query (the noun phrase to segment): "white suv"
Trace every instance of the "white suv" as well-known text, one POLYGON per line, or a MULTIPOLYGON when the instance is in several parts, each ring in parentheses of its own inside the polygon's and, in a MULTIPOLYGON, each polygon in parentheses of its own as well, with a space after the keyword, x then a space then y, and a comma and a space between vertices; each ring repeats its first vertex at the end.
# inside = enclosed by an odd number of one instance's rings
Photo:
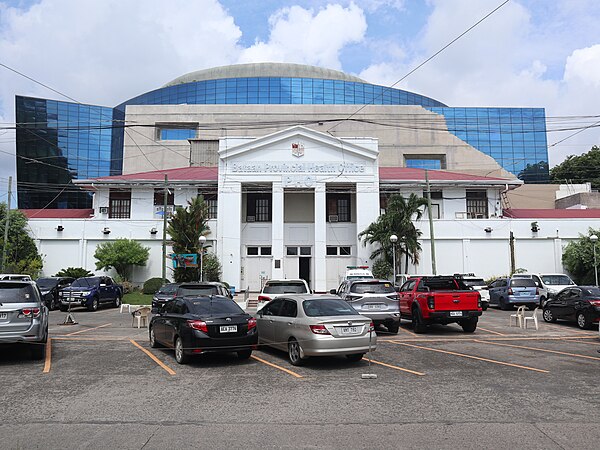
POLYGON ((548 299, 552 298, 559 292, 566 287, 575 286, 575 283, 570 278, 570 277, 564 274, 555 273, 553 274, 546 274, 542 273, 540 277, 544 286, 547 290, 548 294, 548 299))
POLYGON ((310 294, 311 291, 307 283, 304 279, 273 279, 267 281, 258 297, 258 310, 266 303, 281 295, 288 294, 310 294))

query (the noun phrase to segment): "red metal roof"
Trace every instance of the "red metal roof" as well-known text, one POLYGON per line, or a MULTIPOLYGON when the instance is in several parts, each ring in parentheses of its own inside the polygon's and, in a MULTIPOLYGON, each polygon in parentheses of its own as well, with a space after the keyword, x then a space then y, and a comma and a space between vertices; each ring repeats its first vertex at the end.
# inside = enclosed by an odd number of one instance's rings
POLYGON ((542 219, 553 219, 576 218, 589 219, 600 218, 600 209, 504 209, 504 216, 510 218, 542 219))
MULTIPOLYGON (((380 180, 394 180, 401 181, 410 180, 425 181, 425 169, 398 167, 380 167, 379 170, 380 180)), ((428 170, 428 176, 430 181, 485 181, 514 182, 515 180, 493 177, 489 177, 439 170, 428 170)))
POLYGON ((185 168, 167 169, 163 170, 128 174, 89 179, 88 181, 163 181, 166 174, 169 181, 217 181, 218 177, 218 167, 183 167, 185 168))
POLYGON ((75 219, 88 218, 93 215, 94 211, 93 209, 21 209, 20 211, 29 219, 40 219, 45 218, 54 219, 52 218, 61 219, 75 219))

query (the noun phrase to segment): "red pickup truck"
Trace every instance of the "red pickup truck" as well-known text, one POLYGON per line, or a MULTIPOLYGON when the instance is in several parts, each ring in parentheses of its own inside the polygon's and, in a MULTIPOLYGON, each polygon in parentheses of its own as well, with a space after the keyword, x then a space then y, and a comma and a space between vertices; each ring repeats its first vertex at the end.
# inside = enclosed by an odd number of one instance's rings
POLYGON ((399 292, 401 318, 411 320, 413 324, 413 332, 418 333, 423 333, 429 324, 435 323, 444 324, 457 323, 462 327, 464 332, 474 332, 477 326, 478 318, 482 313, 480 294, 466 286, 460 279, 452 276, 425 276, 421 277, 411 277, 403 284, 399 292))

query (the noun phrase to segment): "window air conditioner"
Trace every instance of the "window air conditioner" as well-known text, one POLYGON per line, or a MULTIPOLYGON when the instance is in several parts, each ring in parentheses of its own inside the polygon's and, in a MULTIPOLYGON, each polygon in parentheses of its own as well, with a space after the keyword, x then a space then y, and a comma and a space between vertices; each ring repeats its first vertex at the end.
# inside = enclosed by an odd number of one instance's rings
POLYGON ((102 214, 108 214, 109 210, 109 208, 107 207, 99 207, 99 213, 102 214))
POLYGON ((465 219, 469 216, 467 216, 467 212, 455 212, 455 218, 458 219, 465 219))
POLYGON ((338 222, 338 215, 329 215, 328 217, 328 221, 331 222, 338 222))
POLYGON ((247 222, 255 222, 255 216, 247 216, 246 219, 247 222))

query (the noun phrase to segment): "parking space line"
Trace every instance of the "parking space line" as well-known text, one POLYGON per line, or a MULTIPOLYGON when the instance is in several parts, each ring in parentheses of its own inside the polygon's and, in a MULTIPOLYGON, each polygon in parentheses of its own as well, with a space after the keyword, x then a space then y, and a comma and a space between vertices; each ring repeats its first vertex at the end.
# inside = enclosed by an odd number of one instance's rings
POLYGON ((374 360, 371 360, 372 363, 397 370, 398 370, 420 376, 425 376, 425 373, 418 372, 407 369, 397 366, 389 364, 374 360))
POLYGON ((161 361, 152 353, 146 349, 144 348, 134 340, 130 339, 130 342, 146 354, 162 368, 168 373, 171 375, 175 375, 177 373, 161 361))
POLYGON ((303 378, 303 376, 297 373, 275 364, 267 361, 254 355, 250 357, 262 363, 282 371, 291 375, 297 378, 303 378))
POLYGON ((476 327, 480 330, 497 335, 503 336, 506 335, 495 331, 489 330, 480 326, 476 327))
POLYGON ((46 343, 45 363, 44 364, 43 373, 49 373, 51 368, 51 339, 49 336, 46 343))
POLYGON ((71 336, 86 332, 109 326, 113 324, 111 323, 107 323, 109 324, 106 324, 91 328, 87 329, 80 330, 75 332, 64 335, 65 336, 71 336))
POLYGON ((543 373, 549 373, 548 371, 531 367, 510 363, 501 361, 478 357, 476 356, 444 350, 425 347, 404 343, 397 343, 395 344, 400 345, 412 347, 451 355, 458 356, 481 361, 523 369, 543 373))
POLYGON ((400 330, 412 336, 416 336, 416 334, 415 333, 403 328, 400 325, 399 330, 400 330))
POLYGON ((594 357, 586 355, 577 354, 546 349, 537 348, 511 344, 507 344, 490 341, 485 341, 475 340, 475 342, 485 343, 487 344, 508 347, 523 349, 543 352, 556 354, 575 357, 600 361, 600 357, 594 357))

